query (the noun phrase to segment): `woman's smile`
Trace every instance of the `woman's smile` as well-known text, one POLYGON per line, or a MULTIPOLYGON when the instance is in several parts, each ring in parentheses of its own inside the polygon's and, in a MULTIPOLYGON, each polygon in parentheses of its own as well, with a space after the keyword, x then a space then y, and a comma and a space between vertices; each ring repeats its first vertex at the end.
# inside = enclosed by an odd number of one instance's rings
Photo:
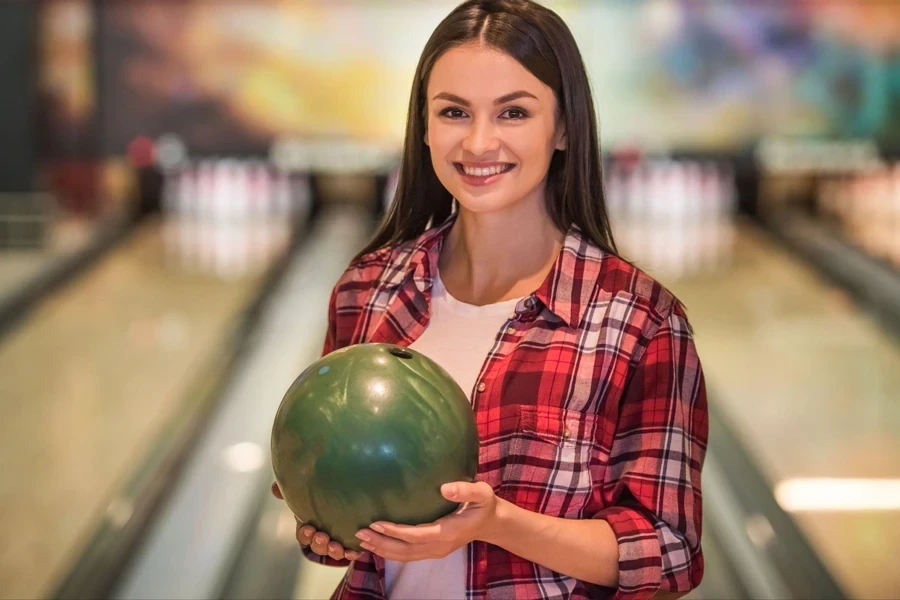
POLYGON ((477 166, 455 162, 454 165, 461 179, 465 184, 475 186, 482 186, 491 185, 497 182, 507 173, 513 170, 516 165, 511 163, 495 163, 488 166, 477 166))

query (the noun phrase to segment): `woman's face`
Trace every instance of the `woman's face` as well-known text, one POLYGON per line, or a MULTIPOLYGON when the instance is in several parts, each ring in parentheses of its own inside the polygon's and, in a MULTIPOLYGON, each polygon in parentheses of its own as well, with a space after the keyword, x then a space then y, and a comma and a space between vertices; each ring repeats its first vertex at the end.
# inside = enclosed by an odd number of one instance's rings
POLYGON ((433 67, 427 87, 427 125, 426 142, 430 148, 432 163, 439 180, 467 211, 483 213, 506 208, 525 199, 543 199, 547 173, 554 150, 565 148, 565 137, 561 126, 557 127, 557 104, 554 92, 509 55, 482 45, 467 44, 448 51, 439 58, 433 67))

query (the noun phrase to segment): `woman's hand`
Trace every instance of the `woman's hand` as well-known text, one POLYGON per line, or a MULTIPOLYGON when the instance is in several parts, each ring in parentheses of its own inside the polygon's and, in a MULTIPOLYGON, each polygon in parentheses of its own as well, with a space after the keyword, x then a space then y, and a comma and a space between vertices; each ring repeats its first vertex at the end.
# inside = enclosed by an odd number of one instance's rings
MULTIPOLYGON (((308 546, 314 553, 337 560, 345 559, 350 560, 355 560, 359 557, 359 553, 351 550, 347 550, 339 543, 330 541, 329 537, 326 533, 318 531, 313 527, 308 525, 304 526, 298 520, 296 528, 296 537, 299 543, 303 546, 308 546)), ((271 489, 273 495, 279 499, 283 500, 283 496, 280 491, 277 482, 273 482, 271 489)))
POLYGON ((404 562, 444 557, 474 540, 487 538, 495 523, 498 500, 489 484, 482 482, 475 483, 457 482, 443 485, 440 492, 446 499, 464 504, 457 511, 432 523, 415 526, 400 525, 379 521, 358 532, 357 536, 362 542, 363 548, 386 559, 404 562))

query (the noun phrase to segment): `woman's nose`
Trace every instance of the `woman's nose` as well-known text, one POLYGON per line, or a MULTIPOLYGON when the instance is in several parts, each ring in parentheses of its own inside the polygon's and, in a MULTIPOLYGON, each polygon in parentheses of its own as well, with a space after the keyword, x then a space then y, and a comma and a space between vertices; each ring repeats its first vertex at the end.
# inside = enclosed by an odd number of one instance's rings
POLYGON ((463 141, 462 148, 468 152, 477 156, 499 149, 499 140, 494 125, 486 120, 472 122, 473 123, 463 141))

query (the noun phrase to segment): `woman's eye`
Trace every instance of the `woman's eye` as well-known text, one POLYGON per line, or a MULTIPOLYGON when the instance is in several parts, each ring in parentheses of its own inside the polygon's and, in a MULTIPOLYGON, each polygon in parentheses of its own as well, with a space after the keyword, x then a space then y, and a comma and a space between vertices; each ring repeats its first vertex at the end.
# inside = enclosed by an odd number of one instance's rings
POLYGON ((442 116, 446 116, 452 119, 457 119, 461 118, 466 115, 463 111, 457 108, 452 108, 452 107, 444 110, 440 113, 442 116))
POLYGON ((520 120, 528 117, 527 113, 524 110, 516 108, 512 108, 505 111, 505 112, 510 120, 520 120))

